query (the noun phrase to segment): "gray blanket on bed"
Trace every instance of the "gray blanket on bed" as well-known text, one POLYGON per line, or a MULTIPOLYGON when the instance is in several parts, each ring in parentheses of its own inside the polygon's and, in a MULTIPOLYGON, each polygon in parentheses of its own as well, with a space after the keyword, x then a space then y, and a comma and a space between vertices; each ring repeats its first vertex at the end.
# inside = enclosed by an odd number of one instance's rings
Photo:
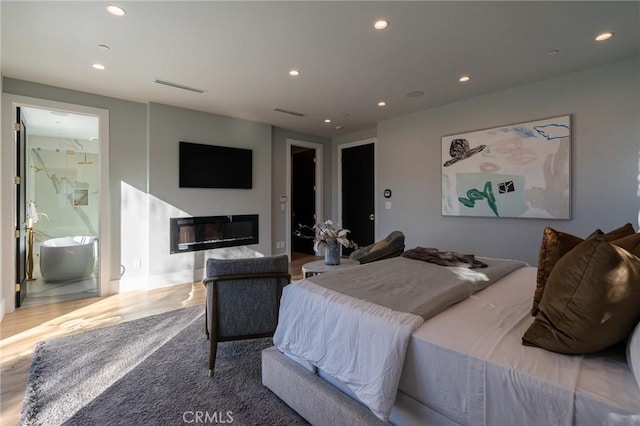
POLYGON ((383 306, 399 312, 406 312, 421 316, 426 320, 445 310, 452 305, 461 301, 478 291, 485 288, 514 270, 527 264, 522 261, 481 258, 488 266, 481 269, 471 269, 463 267, 447 267, 402 257, 396 257, 306 278, 307 280, 334 291, 383 306))
POLYGON ((424 261, 443 266, 455 266, 473 268, 486 268, 488 265, 476 259, 474 255, 470 254, 463 254, 451 251, 443 251, 433 248, 418 247, 406 251, 401 255, 411 259, 424 261))

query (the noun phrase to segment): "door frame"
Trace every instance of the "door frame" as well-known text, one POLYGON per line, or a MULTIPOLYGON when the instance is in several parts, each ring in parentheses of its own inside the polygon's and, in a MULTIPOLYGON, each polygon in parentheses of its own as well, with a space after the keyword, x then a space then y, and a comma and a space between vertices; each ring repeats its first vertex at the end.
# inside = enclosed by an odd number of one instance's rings
MULTIPOLYGON (((99 162, 98 169, 100 185, 99 234, 99 260, 98 295, 103 296, 109 294, 110 266, 110 230, 111 226, 110 213, 109 156, 109 110, 16 95, 2 94, 2 118, 3 140, 12 140, 16 115, 16 107, 30 107, 84 115, 96 116, 99 121, 99 162)), ((0 179, 1 184, 0 189, 2 200, 2 209, 0 217, 0 230, 12 229, 15 218, 16 201, 13 180, 14 169, 13 164, 16 154, 14 144, 3 143, 0 147, 1 156, 0 179)), ((0 235, 0 253, 3 253, 1 263, 3 272, 0 276, 4 301, 4 313, 15 311, 15 271, 16 253, 14 240, 6 237, 4 231, 0 235)))
POLYGON ((338 213, 338 217, 341 223, 342 222, 343 212, 343 205, 342 201, 343 197, 342 184, 342 150, 363 145, 373 144, 374 152, 374 239, 378 237, 378 228, 377 193, 377 188, 378 186, 376 168, 378 162, 376 145, 377 139, 376 137, 342 144, 337 146, 337 193, 338 213))
POLYGON ((316 217, 318 221, 323 220, 323 178, 323 152, 324 146, 323 144, 287 138, 286 143, 286 206, 285 237, 286 253, 291 261, 291 186, 292 180, 291 171, 292 159, 291 150, 292 146, 296 146, 315 150, 316 156, 315 171, 316 191, 315 195, 316 217))

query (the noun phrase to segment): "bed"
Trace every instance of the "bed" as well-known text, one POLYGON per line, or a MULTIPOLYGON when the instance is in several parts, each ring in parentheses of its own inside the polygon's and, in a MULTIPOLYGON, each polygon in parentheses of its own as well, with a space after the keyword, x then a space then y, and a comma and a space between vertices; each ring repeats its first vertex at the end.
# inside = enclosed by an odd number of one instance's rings
MULTIPOLYGON (((469 289, 467 295, 421 320, 401 315, 400 322, 410 328, 404 352, 396 357, 399 371, 397 382, 392 381, 392 405, 389 412, 370 406, 368 399, 354 391, 353 383, 307 353, 290 348, 286 341, 294 333, 323 337, 322 326, 310 326, 301 319, 303 329, 281 326, 290 332, 275 333, 276 346, 263 351, 263 383, 314 425, 330 424, 369 425, 390 423, 400 425, 499 425, 506 424, 541 425, 640 424, 640 389, 627 364, 624 344, 589 356, 570 356, 522 345, 522 336, 531 323, 531 300, 536 284, 537 268, 519 265, 488 284, 469 289)), ((352 280, 354 274, 379 277, 382 270, 407 269, 408 262, 420 269, 424 281, 430 280, 422 270, 424 262, 403 258, 394 258, 336 273, 323 280, 352 280)), ((361 339, 359 352, 378 352, 379 343, 361 339)), ((304 304, 294 309, 304 315, 315 310, 304 304)), ((286 322, 287 301, 284 297, 280 320, 286 322)), ((313 288, 314 282, 303 281, 292 285, 313 288)), ((337 342, 352 357, 354 349, 343 343, 337 342)), ((331 309, 322 307, 322 317, 332 317, 331 309)), ((342 329, 343 323, 334 322, 335 329, 342 329)), ((399 279, 396 274, 390 274, 389 279, 399 279)))

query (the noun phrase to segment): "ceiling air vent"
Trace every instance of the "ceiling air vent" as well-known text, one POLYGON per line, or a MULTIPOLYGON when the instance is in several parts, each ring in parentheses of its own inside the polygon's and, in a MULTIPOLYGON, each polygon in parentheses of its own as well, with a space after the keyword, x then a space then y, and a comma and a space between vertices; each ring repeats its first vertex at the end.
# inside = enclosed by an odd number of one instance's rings
POLYGON ((295 116, 300 117, 304 117, 305 115, 305 114, 293 111, 291 111, 279 108, 275 108, 272 110, 279 112, 295 116))
POLYGON ((193 91, 191 92, 201 93, 201 94, 205 92, 205 90, 200 89, 187 86, 176 83, 171 82, 164 80, 159 79, 155 79, 154 82, 160 84, 180 89, 184 90, 193 91))

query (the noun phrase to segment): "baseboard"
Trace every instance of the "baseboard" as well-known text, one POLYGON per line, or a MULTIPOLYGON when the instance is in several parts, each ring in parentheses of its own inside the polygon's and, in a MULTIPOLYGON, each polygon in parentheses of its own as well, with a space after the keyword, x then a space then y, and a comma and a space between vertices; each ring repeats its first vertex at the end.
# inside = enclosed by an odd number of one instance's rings
POLYGON ((146 275, 131 277, 124 276, 120 279, 114 292, 109 294, 121 293, 138 290, 147 290, 163 288, 186 283, 199 282, 203 280, 205 271, 202 267, 201 269, 173 272, 168 274, 146 275))

